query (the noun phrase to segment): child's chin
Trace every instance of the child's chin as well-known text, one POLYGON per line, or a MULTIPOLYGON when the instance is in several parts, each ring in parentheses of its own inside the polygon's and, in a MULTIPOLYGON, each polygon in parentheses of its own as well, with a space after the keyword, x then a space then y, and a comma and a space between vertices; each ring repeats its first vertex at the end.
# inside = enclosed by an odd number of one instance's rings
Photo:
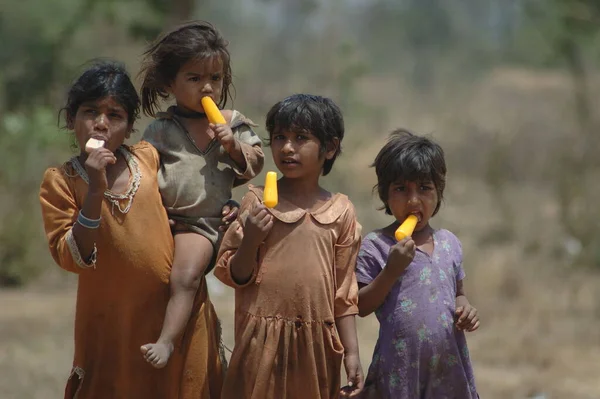
POLYGON ((415 230, 415 232, 421 232, 427 230, 427 229, 429 226, 428 221, 423 221, 425 222, 420 222, 416 225, 415 230))
POLYGON ((302 171, 298 168, 291 168, 281 167, 283 168, 278 168, 281 173, 284 177, 289 179, 291 178, 295 178, 302 177, 302 171))

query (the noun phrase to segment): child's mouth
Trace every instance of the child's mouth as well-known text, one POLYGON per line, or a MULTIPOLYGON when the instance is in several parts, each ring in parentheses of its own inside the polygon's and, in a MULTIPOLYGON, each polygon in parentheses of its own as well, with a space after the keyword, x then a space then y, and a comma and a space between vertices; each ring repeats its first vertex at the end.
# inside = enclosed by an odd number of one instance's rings
POLYGON ((419 223, 423 220, 422 213, 420 212, 412 212, 408 214, 407 217, 411 215, 413 215, 417 217, 418 223, 419 223))

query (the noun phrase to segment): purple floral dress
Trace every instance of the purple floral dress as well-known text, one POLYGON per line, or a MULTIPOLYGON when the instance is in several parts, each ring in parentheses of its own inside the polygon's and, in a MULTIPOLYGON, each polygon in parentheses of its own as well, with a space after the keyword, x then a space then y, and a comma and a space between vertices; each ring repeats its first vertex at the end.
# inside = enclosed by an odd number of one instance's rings
MULTIPOLYGON (((466 276, 462 267, 462 248, 457 236, 446 230, 437 230, 434 234, 434 250, 432 256, 417 250, 413 261, 395 284, 384 302, 375 312, 380 325, 379 336, 367 377, 368 392, 373 392, 373 397, 384 399, 478 399, 471 363, 464 333, 454 327, 455 300, 458 282, 466 276)), ((379 229, 364 237, 357 264, 357 282, 368 285, 382 270, 386 263, 390 249, 396 242, 394 238, 386 235, 379 229)))

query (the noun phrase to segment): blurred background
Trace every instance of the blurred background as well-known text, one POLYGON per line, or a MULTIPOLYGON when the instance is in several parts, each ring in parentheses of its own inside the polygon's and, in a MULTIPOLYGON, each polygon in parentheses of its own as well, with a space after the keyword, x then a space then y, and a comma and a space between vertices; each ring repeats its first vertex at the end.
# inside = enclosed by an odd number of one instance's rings
MULTIPOLYGON (((469 299, 479 309, 482 326, 468 338, 481 398, 600 399, 600 190, 599 177, 600 0, 45 0, 0 0, 0 399, 41 399, 61 397, 71 364, 76 279, 53 264, 46 247, 37 195, 44 168, 64 162, 74 153, 71 136, 57 124, 57 111, 64 103, 67 87, 91 58, 108 57, 124 61, 135 78, 144 47, 163 29, 190 18, 212 21, 230 41, 236 95, 233 106, 261 125, 256 132, 265 137, 264 116, 274 102, 297 91, 331 96, 344 110, 347 131, 343 155, 323 183, 327 188, 348 194, 357 207, 364 234, 389 222, 371 191, 376 178, 370 165, 390 131, 401 126, 434 137, 446 150, 449 171, 445 203, 433 224, 456 232, 463 242, 469 299)), ((212 295, 223 324, 225 345, 233 347, 233 292, 209 276, 212 295)), ((362 360, 366 373, 377 336, 377 320, 372 316, 359 320, 362 360)), ((138 133, 150 122, 144 117, 137 122, 138 133)), ((238 200, 246 189, 241 187, 235 194, 238 200)))

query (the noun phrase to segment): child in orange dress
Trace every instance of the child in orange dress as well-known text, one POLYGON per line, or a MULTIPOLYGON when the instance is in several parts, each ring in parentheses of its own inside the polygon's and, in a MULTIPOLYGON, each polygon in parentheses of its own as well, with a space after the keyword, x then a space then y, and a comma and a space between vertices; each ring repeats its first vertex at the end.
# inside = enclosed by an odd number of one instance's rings
POLYGON ((301 94, 291 96, 273 106, 268 114, 266 123, 275 164, 283 176, 278 182, 279 203, 270 210, 261 203, 264 188, 251 186, 242 201, 239 217, 225 234, 219 253, 215 274, 224 283, 235 288, 235 344, 223 391, 223 399, 243 398, 250 399, 338 398, 340 394, 351 397, 358 395, 363 386, 363 374, 359 358, 355 320, 358 290, 354 270, 361 239, 353 205, 344 194, 327 192, 319 183, 320 176, 328 174, 340 152, 344 131, 343 119, 339 109, 329 98, 301 94), (340 370, 343 358, 349 385, 340 391, 340 370))
POLYGON ((93 65, 78 78, 69 91, 67 103, 64 110, 68 129, 73 131, 81 152, 59 168, 50 168, 45 172, 40 192, 40 199, 45 229, 51 254, 60 267, 78 275, 78 284, 74 332, 75 347, 73 365, 65 390, 65 398, 144 398, 219 399, 223 380, 223 369, 219 349, 220 338, 217 318, 203 276, 193 305, 195 314, 186 325, 184 337, 165 369, 158 370, 147 363, 139 353, 139 346, 155 338, 160 331, 169 298, 169 279, 174 251, 167 213, 162 204, 158 186, 159 157, 155 148, 145 141, 128 147, 124 142, 131 132, 139 111, 140 102, 134 86, 122 65, 112 62, 101 62, 93 65), (89 139, 102 140, 104 145, 87 153, 84 148, 89 139))

